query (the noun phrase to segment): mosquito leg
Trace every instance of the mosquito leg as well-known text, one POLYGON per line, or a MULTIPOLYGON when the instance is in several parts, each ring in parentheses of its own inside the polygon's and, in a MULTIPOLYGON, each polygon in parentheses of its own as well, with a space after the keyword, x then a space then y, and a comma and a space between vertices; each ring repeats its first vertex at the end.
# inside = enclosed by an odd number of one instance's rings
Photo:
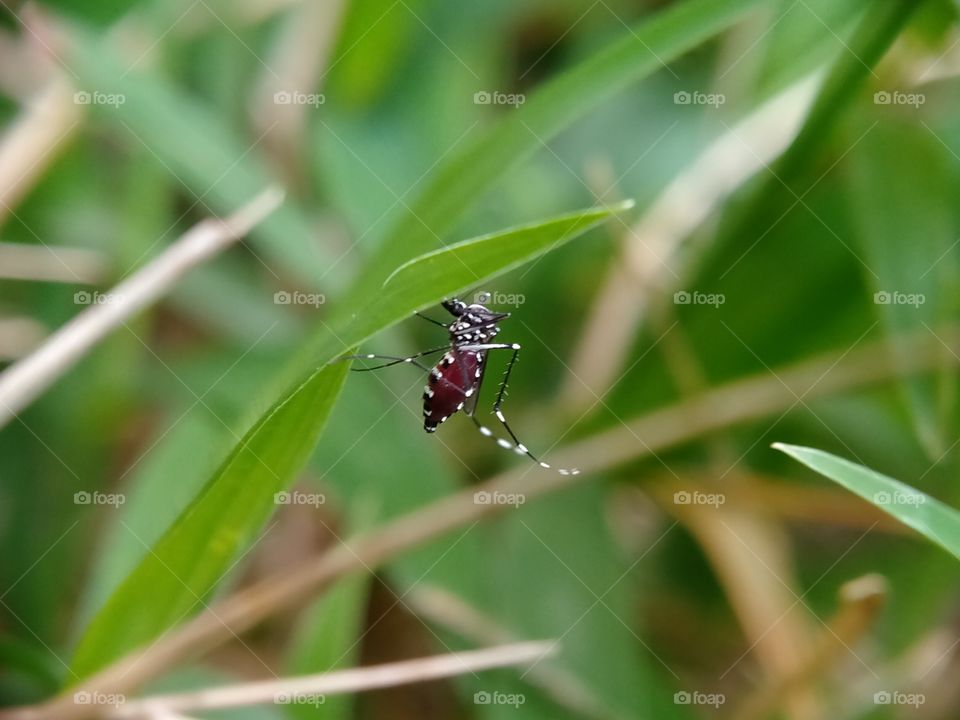
POLYGON ((433 324, 447 329, 447 324, 433 319, 424 315, 419 312, 414 312, 414 315, 433 324))
POLYGON ((351 368, 352 371, 358 372, 375 370, 403 363, 409 363, 425 371, 429 371, 431 369, 416 361, 419 358, 445 350, 450 346, 444 346, 424 351, 408 357, 402 357, 371 354, 365 354, 345 356, 338 358, 338 361, 349 360, 365 360, 374 359, 389 360, 390 362, 383 363, 372 367, 358 368, 351 368))
MULTIPOLYGON (((512 354, 496 397, 493 411, 498 420, 513 441, 514 445, 502 438, 496 438, 496 442, 502 447, 525 455, 545 469, 552 469, 551 465, 540 460, 519 440, 507 421, 501 409, 505 396, 511 372, 518 357, 521 346, 515 343, 511 344, 492 343, 480 345, 461 346, 461 350, 511 350, 512 354)), ((471 415, 471 416, 481 433, 492 438, 493 433, 471 415)), ((562 475, 574 475, 579 474, 579 470, 575 468, 554 468, 562 475)))

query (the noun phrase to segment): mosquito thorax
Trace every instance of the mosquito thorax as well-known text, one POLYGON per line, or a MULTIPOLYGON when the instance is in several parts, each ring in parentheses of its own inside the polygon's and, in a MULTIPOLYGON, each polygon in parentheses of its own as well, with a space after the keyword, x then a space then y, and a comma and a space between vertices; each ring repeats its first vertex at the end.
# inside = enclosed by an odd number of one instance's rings
POLYGON ((498 321, 509 316, 509 313, 500 313, 492 310, 482 303, 467 304, 457 300, 450 300, 443 303, 444 308, 457 317, 448 327, 452 346, 460 346, 487 343, 499 333, 498 321))

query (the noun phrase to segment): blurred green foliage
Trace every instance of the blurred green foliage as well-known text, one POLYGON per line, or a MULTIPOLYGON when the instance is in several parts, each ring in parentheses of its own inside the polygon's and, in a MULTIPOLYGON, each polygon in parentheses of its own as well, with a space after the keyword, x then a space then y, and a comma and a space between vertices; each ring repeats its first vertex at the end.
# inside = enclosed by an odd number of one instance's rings
MULTIPOLYGON (((43 156, 44 170, 15 207, 0 207, 0 242, 88 248, 107 260, 101 292, 146 263, 202 217, 229 214, 270 182, 287 188, 287 203, 239 246, 193 272, 163 301, 113 334, 0 434, 0 699, 5 705, 39 701, 230 590, 472 484, 525 460, 500 451, 458 417, 430 438, 419 428, 420 375, 405 366, 343 380, 345 366, 318 367, 362 341, 365 351, 404 355, 443 342, 443 332, 405 316, 472 283, 449 248, 440 269, 422 261, 401 271, 402 292, 382 282, 402 264, 454 242, 629 197, 637 208, 566 245, 562 220, 498 238, 479 276, 497 278, 481 288, 522 297, 500 336, 523 345, 507 403, 512 424, 535 451, 595 436, 689 395, 663 332, 677 333, 706 388, 755 374, 778 378, 792 364, 821 354, 841 362, 851 350, 877 341, 903 364, 915 353, 914 336, 937 337, 958 310, 960 150, 955 5, 945 0, 712 0, 486 3, 417 0, 323 3, 212 0, 79 3, 60 1, 5 6, 0 51, 54 55, 37 88, 59 73, 78 91, 123 95, 123 104, 93 104, 43 156), (588 412, 563 406, 563 387, 595 302, 632 239, 629 228, 693 159, 766 101, 816 70, 822 87, 793 148, 747 181, 684 244, 675 266, 649 294, 652 309, 631 333, 614 382, 588 412), (320 508, 274 508, 272 494, 291 484, 327 499, 320 508), (676 290, 723 294, 720 306, 673 303, 676 290), (122 493, 120 506, 77 504, 83 492, 122 493), (477 93, 523 94, 519 106, 475 102, 477 93), (675 93, 722 94, 723 104, 677 103, 675 93), (278 304, 278 292, 323 295, 316 304, 278 304), (275 99, 297 87, 306 105, 275 99), (923 303, 889 301, 896 294, 923 296, 923 303)), ((957 357, 946 348, 934 371, 806 402, 663 452, 636 460, 452 534, 340 582, 310 607, 156 681, 154 691, 356 665, 366 659, 442 652, 486 643, 419 613, 418 588, 447 590, 515 638, 562 638, 560 659, 544 664, 579 703, 533 674, 504 670, 449 682, 454 698, 419 717, 709 717, 714 709, 676 703, 677 691, 723 692, 729 713, 771 679, 712 548, 658 492, 685 481, 737 496, 743 478, 759 478, 777 497, 831 486, 768 447, 774 441, 817 447, 895 477, 948 505, 957 505, 957 357), (407 625, 384 641, 370 610, 381 586, 407 625), (474 704, 474 692, 523 693, 523 707, 474 704)), ((782 581, 798 598, 807 629, 819 638, 844 582, 867 572, 882 573, 891 585, 887 607, 862 650, 812 685, 825 717, 900 717, 870 698, 843 694, 851 675, 884 678, 936 632, 955 633, 956 561, 937 547, 864 521, 836 496, 839 509, 800 519, 774 507, 748 510, 786 538, 791 575, 740 592, 766 595, 782 581)), ((78 284, 2 280, 0 316, 27 316, 52 331, 76 314, 78 284)), ((251 708, 244 718, 386 717, 374 700, 330 699, 323 706, 251 708)), ((36 98, 6 67, 0 71, 0 118, 9 137, 36 98)), ((399 692, 391 716, 406 717, 399 692)))

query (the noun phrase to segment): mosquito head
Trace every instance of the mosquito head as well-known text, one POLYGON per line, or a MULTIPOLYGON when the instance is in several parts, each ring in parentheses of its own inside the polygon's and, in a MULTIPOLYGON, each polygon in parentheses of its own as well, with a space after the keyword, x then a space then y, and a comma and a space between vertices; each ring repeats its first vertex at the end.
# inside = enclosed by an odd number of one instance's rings
POLYGON ((501 313, 490 310, 486 305, 479 303, 467 304, 458 299, 454 299, 444 300, 442 304, 445 309, 456 317, 461 318, 461 322, 471 325, 486 325, 497 322, 510 316, 510 313, 501 313))
POLYGON ((464 313, 467 306, 464 302, 456 298, 444 300, 441 305, 453 315, 458 317, 464 313))

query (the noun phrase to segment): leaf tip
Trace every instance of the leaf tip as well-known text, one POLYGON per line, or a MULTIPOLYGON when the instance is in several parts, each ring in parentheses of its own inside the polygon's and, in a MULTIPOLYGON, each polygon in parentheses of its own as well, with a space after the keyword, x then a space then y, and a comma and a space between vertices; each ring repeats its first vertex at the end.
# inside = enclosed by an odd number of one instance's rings
POLYGON ((774 442, 769 446, 773 449, 781 452, 793 458, 802 462, 801 452, 807 448, 782 442, 774 442))

